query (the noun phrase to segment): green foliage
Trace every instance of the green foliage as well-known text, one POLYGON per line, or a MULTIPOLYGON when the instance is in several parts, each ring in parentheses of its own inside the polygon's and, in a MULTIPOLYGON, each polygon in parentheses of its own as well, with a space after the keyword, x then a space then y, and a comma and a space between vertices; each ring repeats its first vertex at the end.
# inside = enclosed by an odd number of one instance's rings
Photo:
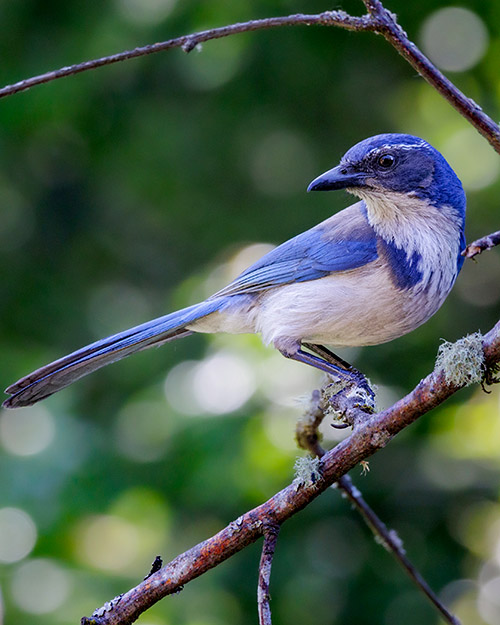
MULTIPOLYGON (((208 43, 188 54, 175 50, 54 82, 0 101, 0 317, 0 375, 2 388, 27 372, 90 341, 202 298, 224 283, 264 248, 246 247, 251 243, 279 243, 320 221, 352 201, 342 194, 305 195, 306 185, 356 141, 379 132, 409 132, 424 136, 446 155, 468 187, 468 241, 497 229, 500 158, 379 36, 305 27, 254 33, 208 43)), ((258 338, 196 336, 108 367, 32 409, 3 413, 0 418, 0 527, 18 556, 0 565, 0 578, 7 622, 25 625, 74 622, 143 578, 158 553, 166 561, 216 531, 293 480, 296 455, 294 429, 304 401, 321 377, 262 346, 258 338)), ((500 617, 486 585, 499 581, 500 505, 498 498, 500 422, 498 388, 489 396, 472 387, 427 416, 371 460, 369 474, 353 478, 377 512, 403 538, 408 554, 466 622, 496 624, 500 617)), ((383 625, 439 622, 437 617, 343 499, 331 490, 281 529, 271 583, 274 623, 383 625)), ((76 62, 209 27, 263 16, 330 9, 324 2, 176 0, 87 3, 71 1, 46 3, 8 2, 0 5, 2 84, 76 62)), ((398 341, 345 354, 378 385, 381 402, 389 405, 432 369, 440 338, 454 340, 477 329, 487 331, 500 315, 500 252, 496 249, 467 264, 445 306, 428 324, 398 341)), ((256 622, 257 544, 162 602, 141 619, 143 625, 249 625, 256 622)), ((482 18, 490 35, 485 54, 473 68, 449 76, 496 119, 500 119, 499 2, 472 0, 466 4, 482 18)), ((386 0, 417 44, 424 21, 446 2, 386 0)), ((346 0, 342 8, 360 15, 363 3, 346 0)), ((326 423, 324 444, 331 446, 337 433, 326 423)))

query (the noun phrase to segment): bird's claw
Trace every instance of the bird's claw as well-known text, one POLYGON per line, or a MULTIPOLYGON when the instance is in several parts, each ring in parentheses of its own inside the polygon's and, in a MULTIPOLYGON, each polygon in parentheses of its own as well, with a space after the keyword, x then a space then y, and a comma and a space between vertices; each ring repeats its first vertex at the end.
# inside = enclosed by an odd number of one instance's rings
POLYGON ((492 366, 485 369, 483 378, 481 384, 482 390, 486 393, 490 393, 492 392, 485 387, 491 385, 500 383, 500 376, 498 375, 500 371, 500 366, 492 366))
POLYGON ((327 400, 335 416, 337 422, 331 424, 334 429, 344 429, 354 425, 361 420, 359 413, 372 414, 375 412, 375 394, 364 376, 360 372, 357 376, 350 381, 343 384, 339 389, 339 383, 337 380, 327 387, 327 400))
POLYGON ((341 422, 337 423, 331 423, 331 427, 339 430, 347 428, 351 426, 347 423, 344 423, 341 422))

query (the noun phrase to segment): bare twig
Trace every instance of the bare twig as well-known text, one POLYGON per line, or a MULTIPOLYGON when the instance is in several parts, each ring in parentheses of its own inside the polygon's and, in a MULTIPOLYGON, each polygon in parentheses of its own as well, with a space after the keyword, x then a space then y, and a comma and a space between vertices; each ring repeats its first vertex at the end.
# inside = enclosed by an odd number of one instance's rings
POLYGON ((450 612, 433 591, 420 573, 406 555, 402 541, 394 530, 389 530, 387 527, 366 502, 358 488, 354 486, 351 479, 348 475, 343 475, 338 482, 339 486, 359 512, 377 540, 392 554, 419 589, 423 592, 441 614, 445 621, 451 625, 460 625, 459 619, 450 612))
POLYGON ((280 27, 312 25, 335 26, 354 31, 369 31, 381 34, 415 69, 436 90, 488 140, 495 150, 500 154, 500 127, 471 99, 466 96, 448 79, 439 71, 408 37, 396 20, 395 15, 386 9, 379 0, 363 0, 368 12, 365 16, 352 16, 343 11, 328 11, 317 14, 299 14, 248 21, 186 35, 163 42, 148 45, 131 50, 68 66, 17 82, 0 89, 0 98, 12 95, 38 85, 61 78, 126 60, 143 56, 173 48, 181 48, 188 53, 200 43, 241 33, 280 27))
POLYGON ((483 251, 491 249, 496 246, 500 244, 500 231, 498 231, 474 241, 466 247, 466 248, 461 254, 467 258, 473 258, 477 255, 482 253, 483 251))
MULTIPOLYGON (((255 541, 266 532, 266 523, 270 518, 279 525, 301 510, 361 461, 367 458, 386 445, 395 435, 458 391, 462 387, 446 382, 444 371, 436 370, 419 383, 415 389, 388 409, 372 416, 360 424, 351 435, 325 454, 320 462, 320 477, 307 483, 293 483, 256 508, 245 513, 217 534, 180 555, 160 570, 110 604, 109 610, 99 609, 91 619, 82 619, 82 623, 98 625, 127 625, 134 622, 140 614, 162 598, 177 591, 184 585, 225 560, 255 541)), ((492 367, 500 362, 500 320, 484 338, 483 346, 486 367, 492 367)))
POLYGON ((316 389, 312 393, 308 409, 304 415, 297 423, 295 435, 297 443, 300 448, 308 451, 314 456, 319 458, 323 457, 326 452, 320 443, 320 436, 318 429, 325 417, 325 405, 323 393, 316 389))
MULTIPOLYGON (((406 555, 402 542, 395 531, 388 528, 364 499, 359 489, 353 485, 351 478, 347 475, 343 475, 338 481, 336 487, 345 493, 345 494, 361 515, 363 519, 373 533, 377 541, 385 547, 392 554, 419 589, 427 597, 440 613, 444 620, 451 625, 460 625, 460 621, 452 614, 447 609, 406 555)), ((296 438, 299 446, 322 458, 326 452, 319 443, 319 437, 317 429, 323 420, 325 413, 325 408, 322 396, 318 391, 314 391, 310 407, 305 417, 298 422, 296 432, 296 438)))
POLYGON ((268 524, 264 534, 264 541, 259 568, 259 574, 257 594, 257 602, 260 625, 271 625, 270 595, 269 591, 270 587, 270 577, 272 564, 279 532, 280 526, 276 524, 268 524))
POLYGON ((375 26, 375 31, 383 36, 410 64, 429 84, 433 87, 464 117, 475 127, 482 136, 486 138, 496 152, 500 153, 500 127, 486 114, 482 110, 480 106, 456 87, 447 77, 442 74, 409 38, 401 26, 397 23, 395 15, 385 8, 380 0, 363 0, 370 16, 370 20, 375 26))
POLYGON ((360 17, 351 16, 342 11, 329 11, 314 15, 298 14, 254 20, 211 29, 178 37, 167 41, 143 46, 127 51, 68 66, 26 79, 0 89, 0 98, 5 97, 54 80, 135 58, 174 48, 181 48, 186 52, 193 50, 198 44, 211 40, 221 38, 240 33, 287 26, 295 26, 320 25, 337 26, 350 30, 373 30, 368 16, 360 17))

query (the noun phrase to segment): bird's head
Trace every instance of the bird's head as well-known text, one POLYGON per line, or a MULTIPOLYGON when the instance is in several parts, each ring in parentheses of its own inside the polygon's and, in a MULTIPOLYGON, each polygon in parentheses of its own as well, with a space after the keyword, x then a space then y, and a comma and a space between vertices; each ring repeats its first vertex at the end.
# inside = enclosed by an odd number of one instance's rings
POLYGON ((339 165, 313 180, 309 186, 308 191, 343 189, 365 199, 391 193, 403 194, 416 198, 420 198, 437 207, 444 205, 453 206, 462 215, 465 209, 465 195, 460 181, 450 166, 441 154, 426 141, 412 135, 391 133, 378 135, 364 140, 352 147, 342 158, 339 165))

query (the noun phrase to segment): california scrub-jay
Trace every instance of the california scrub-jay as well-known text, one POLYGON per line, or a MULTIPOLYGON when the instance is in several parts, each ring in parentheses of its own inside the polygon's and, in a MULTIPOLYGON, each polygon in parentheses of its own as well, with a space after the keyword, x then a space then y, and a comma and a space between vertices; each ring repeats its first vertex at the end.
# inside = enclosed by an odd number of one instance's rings
POLYGON ((350 380, 367 387, 365 377, 322 346, 326 344, 338 347, 380 344, 408 333, 429 319, 441 306, 453 285, 463 262, 461 252, 465 246, 464 227, 466 200, 460 180, 441 154, 426 141, 407 134, 382 134, 364 140, 350 149, 336 166, 311 182, 308 191, 345 189, 361 200, 277 247, 247 269, 226 287, 204 301, 96 342, 33 372, 7 388, 8 398, 3 405, 8 408, 31 405, 93 371, 138 351, 198 332, 260 333, 265 343, 274 345, 285 357, 306 363, 344 380, 350 380))

